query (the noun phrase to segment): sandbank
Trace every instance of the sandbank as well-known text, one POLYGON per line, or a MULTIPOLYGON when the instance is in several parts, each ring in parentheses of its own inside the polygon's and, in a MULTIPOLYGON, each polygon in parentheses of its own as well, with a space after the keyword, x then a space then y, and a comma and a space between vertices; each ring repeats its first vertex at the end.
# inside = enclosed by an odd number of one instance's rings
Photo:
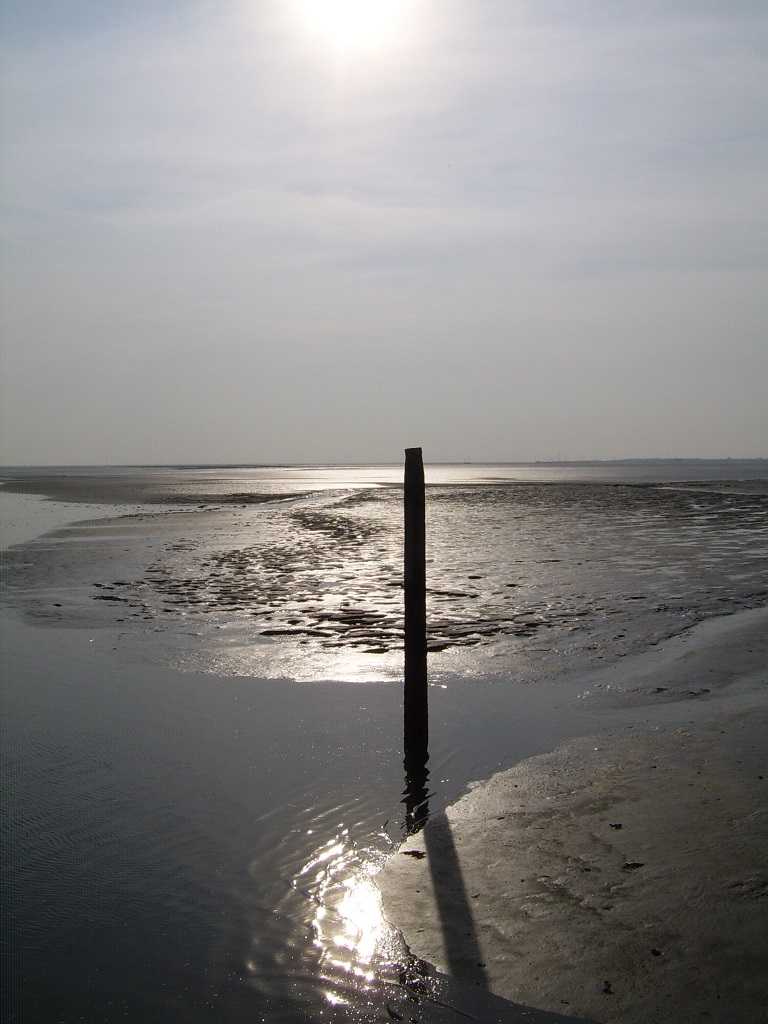
POLYGON ((432 815, 425 829, 408 838, 377 877, 387 918, 402 931, 412 953, 459 981, 538 1009, 610 1024, 700 1021, 747 1024, 768 1020, 768 687, 768 608, 702 624, 656 650, 607 670, 584 698, 616 703, 615 723, 476 784, 454 805, 432 815))
POLYGON ((232 491, 214 481, 178 478, 169 473, 154 473, 143 470, 98 473, 100 472, 12 472, 0 470, 0 484, 5 493, 39 495, 54 501, 75 503, 119 505, 161 505, 215 507, 258 505, 278 499, 296 498, 306 494, 306 490, 232 491))

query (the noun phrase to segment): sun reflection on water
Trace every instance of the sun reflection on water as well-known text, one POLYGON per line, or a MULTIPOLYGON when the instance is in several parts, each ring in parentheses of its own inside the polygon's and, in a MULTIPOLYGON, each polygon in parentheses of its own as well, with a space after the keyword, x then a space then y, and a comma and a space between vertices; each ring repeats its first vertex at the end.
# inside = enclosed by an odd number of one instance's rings
POLYGON ((324 989, 326 999, 334 1005, 347 1002, 350 989, 360 993, 372 990, 379 980, 382 967, 402 958, 402 939, 384 917, 382 900, 374 879, 385 863, 386 853, 369 848, 358 848, 345 827, 338 835, 321 846, 299 871, 293 881, 293 886, 309 895, 315 908, 312 921, 313 943, 319 955, 320 974, 328 988, 324 989))

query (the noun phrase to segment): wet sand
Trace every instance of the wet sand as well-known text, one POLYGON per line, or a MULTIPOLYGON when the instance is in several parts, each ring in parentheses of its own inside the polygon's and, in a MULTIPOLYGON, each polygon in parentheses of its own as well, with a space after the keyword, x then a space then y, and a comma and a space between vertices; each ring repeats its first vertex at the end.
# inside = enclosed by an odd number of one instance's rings
MULTIPOLYGON (((13 493, 14 488, 41 490, 53 497, 94 501, 133 496, 134 504, 122 507, 70 504, 72 523, 2 556, 5 593, 32 619, 58 625, 113 624, 139 637, 154 629, 186 637, 175 666, 239 674, 286 673, 285 655, 304 678, 398 679, 402 660, 402 501, 399 489, 328 471, 324 490, 308 490, 322 482, 317 472, 125 470, 120 472, 0 475, 4 503, 19 507, 26 495, 13 493)), ((632 655, 705 617, 768 602, 764 561, 759 554, 766 530, 766 503, 753 497, 702 494, 652 486, 602 486, 565 482, 542 485, 432 487, 428 503, 429 563, 428 614, 431 677, 543 680, 632 655)))
POLYGON ((658 649, 593 678, 583 699, 619 705, 615 725, 531 759, 478 785, 445 812, 434 815, 425 830, 410 837, 378 877, 388 919, 402 930, 412 952, 458 980, 537 1009, 610 1022, 713 1021, 746 1024, 768 1020, 768 644, 768 610, 762 609, 706 623, 658 649))
MULTIPOLYGON (((243 506, 256 505, 274 500, 276 496, 274 489, 269 487, 264 491, 251 488, 243 490, 244 483, 239 480, 239 488, 234 490, 227 475, 204 475, 199 479, 169 469, 164 472, 160 467, 131 469, 127 467, 119 471, 104 471, 68 472, 65 468, 55 472, 38 471, 0 471, 1 488, 8 493, 40 495, 54 501, 76 503, 120 505, 243 506)), ((306 489, 294 491, 282 487, 278 493, 281 498, 296 497, 306 493, 306 489)))

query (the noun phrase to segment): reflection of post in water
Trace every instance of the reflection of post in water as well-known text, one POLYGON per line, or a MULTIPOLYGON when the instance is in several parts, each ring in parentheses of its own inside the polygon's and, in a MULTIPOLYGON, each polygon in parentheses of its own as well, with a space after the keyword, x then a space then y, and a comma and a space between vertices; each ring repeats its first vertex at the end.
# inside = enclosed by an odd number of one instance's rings
POLYGON ((428 754, 425 748, 421 755, 407 752, 404 759, 405 785, 403 800, 406 808, 406 833, 409 835, 420 831, 426 823, 429 815, 429 796, 428 783, 429 779, 428 762, 428 754))
POLYGON ((409 448, 405 452, 404 501, 404 593, 405 615, 404 646, 404 714, 405 754, 423 758, 425 763, 428 743, 426 603, 426 549, 424 473, 421 448, 409 448))

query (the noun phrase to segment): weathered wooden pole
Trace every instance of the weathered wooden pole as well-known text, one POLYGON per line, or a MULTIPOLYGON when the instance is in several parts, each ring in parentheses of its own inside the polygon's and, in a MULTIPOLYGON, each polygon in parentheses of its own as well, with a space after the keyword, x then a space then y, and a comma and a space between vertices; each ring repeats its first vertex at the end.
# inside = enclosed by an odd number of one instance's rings
POLYGON ((404 587, 405 603, 404 658, 404 743, 406 758, 410 755, 426 755, 428 738, 426 607, 426 546, 424 473, 421 448, 405 449, 404 500, 404 587))

